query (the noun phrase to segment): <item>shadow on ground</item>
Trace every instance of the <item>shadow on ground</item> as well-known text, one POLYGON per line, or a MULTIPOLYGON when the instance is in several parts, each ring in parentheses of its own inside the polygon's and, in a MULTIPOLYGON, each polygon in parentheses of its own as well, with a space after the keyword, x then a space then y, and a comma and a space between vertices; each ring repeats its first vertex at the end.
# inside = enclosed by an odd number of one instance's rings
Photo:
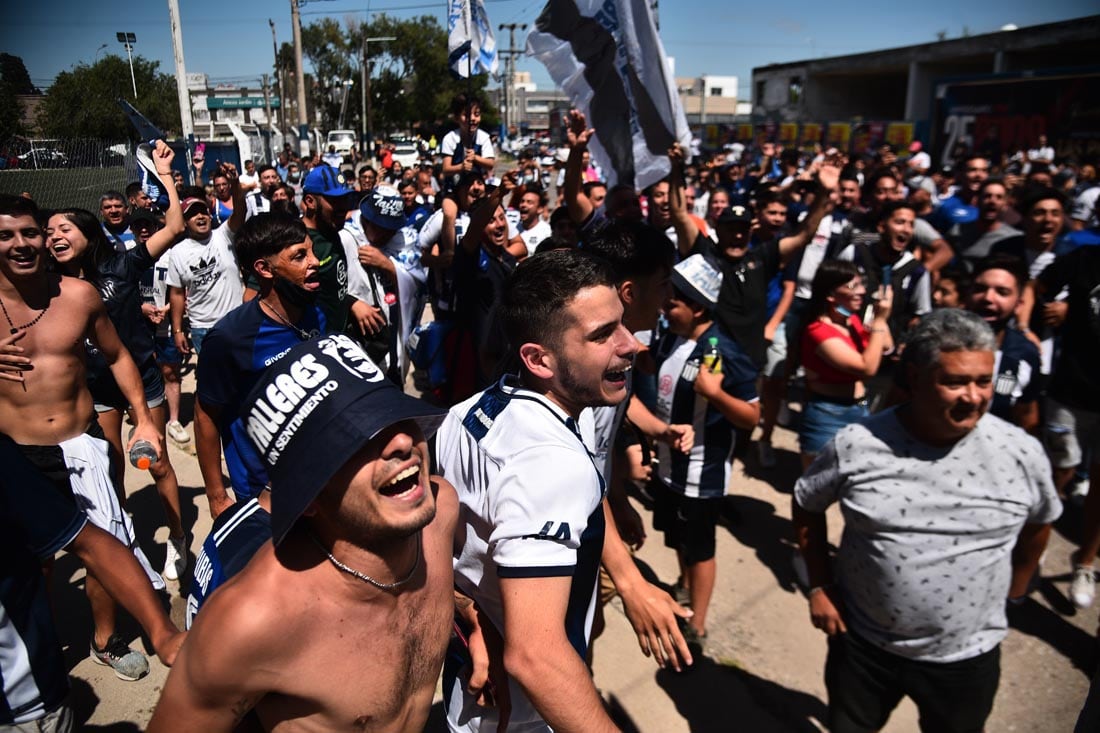
POLYGON ((822 729, 814 722, 826 720, 826 705, 816 697, 764 679, 736 666, 723 664, 703 656, 691 672, 681 674, 662 670, 657 672, 657 682, 675 705, 678 713, 687 721, 692 733, 731 733, 735 731, 758 733, 816 733, 822 729))

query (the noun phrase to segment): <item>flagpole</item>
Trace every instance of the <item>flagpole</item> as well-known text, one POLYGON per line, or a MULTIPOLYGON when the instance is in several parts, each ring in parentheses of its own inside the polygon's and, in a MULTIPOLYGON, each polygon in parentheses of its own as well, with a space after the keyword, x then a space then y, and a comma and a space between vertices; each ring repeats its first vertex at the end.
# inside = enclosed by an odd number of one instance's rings
MULTIPOLYGON (((475 142, 474 136, 470 131, 471 116, 472 84, 472 61, 473 47, 471 43, 471 46, 467 53, 467 102, 465 112, 467 125, 466 128, 466 134, 470 137, 469 141, 470 149, 473 149, 475 142)), ((472 19, 473 9, 471 5, 472 0, 466 0, 466 7, 467 11, 464 15, 466 35, 467 38, 472 39, 470 28, 470 24, 472 19)))

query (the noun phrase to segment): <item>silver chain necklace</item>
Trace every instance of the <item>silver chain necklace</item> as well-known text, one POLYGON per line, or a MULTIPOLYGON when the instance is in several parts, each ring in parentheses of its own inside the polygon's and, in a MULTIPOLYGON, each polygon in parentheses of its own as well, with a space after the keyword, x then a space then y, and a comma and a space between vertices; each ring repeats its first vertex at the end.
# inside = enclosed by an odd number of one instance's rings
POLYGON ((265 306, 276 319, 296 333, 303 341, 307 341, 320 334, 308 332, 292 323, 272 306, 260 299, 261 311, 265 306))
POLYGON ((406 576, 392 583, 383 583, 371 577, 352 568, 338 560, 325 548, 317 537, 312 532, 307 530, 307 534, 320 550, 336 568, 365 582, 381 590, 386 591, 397 589, 411 581, 419 566, 422 554, 421 539, 421 534, 417 532, 417 543, 416 556, 413 564, 406 576))

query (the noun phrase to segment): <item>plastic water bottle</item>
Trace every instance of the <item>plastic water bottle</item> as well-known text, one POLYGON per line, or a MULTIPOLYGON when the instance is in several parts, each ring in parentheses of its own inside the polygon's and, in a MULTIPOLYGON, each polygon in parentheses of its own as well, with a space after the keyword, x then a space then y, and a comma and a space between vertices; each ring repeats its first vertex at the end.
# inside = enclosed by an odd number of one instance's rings
MULTIPOLYGON (((157 462, 158 458, 155 447, 149 442, 145 440, 139 440, 134 443, 129 452, 129 461, 135 467, 141 470, 148 470, 153 463, 157 462)), ((129 433, 129 437, 132 438, 134 431, 133 427, 129 433)))
POLYGON ((718 337, 710 337, 708 340, 708 346, 703 358, 703 363, 711 373, 722 373, 722 364, 721 355, 718 346, 718 337))

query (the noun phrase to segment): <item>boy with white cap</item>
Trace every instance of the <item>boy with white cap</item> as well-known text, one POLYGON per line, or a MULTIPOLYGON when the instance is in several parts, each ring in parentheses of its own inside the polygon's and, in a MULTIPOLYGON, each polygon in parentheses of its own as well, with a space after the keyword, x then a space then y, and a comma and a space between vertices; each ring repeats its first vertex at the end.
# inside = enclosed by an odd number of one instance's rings
POLYGON ((691 452, 684 454, 658 442, 660 487, 654 518, 655 527, 664 531, 666 545, 677 550, 681 567, 681 582, 689 592, 693 615, 686 624, 684 637, 700 651, 706 636, 707 611, 716 576, 715 533, 722 501, 729 483, 736 428, 752 430, 759 418, 759 400, 755 390, 756 368, 742 348, 712 320, 723 275, 699 254, 689 257, 674 267, 671 277, 673 291, 664 308, 670 331, 656 346, 653 352, 658 371, 657 417, 667 422, 693 424, 695 439, 691 452))

